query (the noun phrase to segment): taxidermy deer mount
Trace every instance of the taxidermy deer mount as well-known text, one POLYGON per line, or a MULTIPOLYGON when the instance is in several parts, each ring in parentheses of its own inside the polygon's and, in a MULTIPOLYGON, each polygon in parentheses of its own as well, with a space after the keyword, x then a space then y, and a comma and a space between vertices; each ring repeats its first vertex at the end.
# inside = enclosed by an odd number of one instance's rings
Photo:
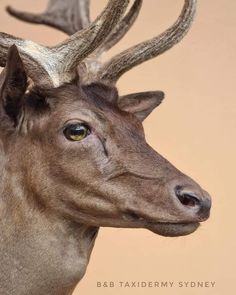
POLYGON ((145 140, 142 122, 162 101, 164 94, 160 91, 146 92, 120 96, 115 85, 118 79, 129 70, 145 61, 164 53, 183 38, 189 29, 195 13, 196 0, 186 0, 181 14, 175 24, 160 35, 122 52, 104 64, 101 60, 101 55, 117 43, 128 31, 136 19, 142 4, 142 0, 135 0, 129 11, 125 14, 129 0, 110 0, 105 8, 95 21, 89 21, 89 0, 50 0, 46 11, 41 14, 33 14, 8 7, 7 10, 11 15, 28 22, 48 25, 68 33, 70 37, 57 46, 47 47, 3 33, 0 34, 0 66, 5 67, 0 76, 0 125, 1 151, 0 155, 1 181, 0 214, 1 218, 0 267, 0 294, 9 295, 21 295, 25 294, 50 295, 71 294, 85 272, 99 227, 145 228, 164 236, 178 236, 190 234, 198 228, 200 222, 205 221, 209 216, 211 204, 210 196, 196 183, 177 169, 149 146, 145 140))

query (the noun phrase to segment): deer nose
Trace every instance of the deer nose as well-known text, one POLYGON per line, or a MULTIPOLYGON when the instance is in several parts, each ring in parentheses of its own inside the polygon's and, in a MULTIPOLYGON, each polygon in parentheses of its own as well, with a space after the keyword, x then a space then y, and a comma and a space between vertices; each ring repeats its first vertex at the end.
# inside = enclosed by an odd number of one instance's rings
POLYGON ((199 190, 188 189, 187 187, 177 186, 176 186, 175 190, 175 194, 179 201, 185 209, 188 209, 194 211, 197 216, 199 217, 200 221, 204 221, 205 220, 209 217, 210 213, 211 205, 211 199, 210 195, 206 192, 198 189, 199 190))

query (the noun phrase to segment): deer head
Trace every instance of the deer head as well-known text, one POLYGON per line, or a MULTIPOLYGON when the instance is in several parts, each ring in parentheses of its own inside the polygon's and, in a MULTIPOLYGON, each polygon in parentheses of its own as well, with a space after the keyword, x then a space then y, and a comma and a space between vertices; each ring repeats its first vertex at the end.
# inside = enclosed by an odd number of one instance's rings
POLYGON ((123 74, 138 64, 162 54, 182 39, 191 25, 195 12, 196 0, 186 0, 181 14, 175 24, 159 36, 139 44, 119 54, 106 63, 102 63, 101 54, 108 50, 120 40, 134 23, 142 4, 142 0, 135 0, 127 14, 123 17, 129 0, 110 0, 103 12, 95 21, 90 22, 88 10, 89 1, 70 0, 65 3, 61 0, 51 0, 47 9, 43 14, 32 14, 18 11, 9 7, 8 12, 24 21, 47 24, 72 35, 62 43, 53 47, 46 47, 2 33, 0 37, 0 65, 5 67, 2 73, 0 82, 1 88, 1 138, 5 161, 4 167, 17 174, 26 196, 30 195, 32 203, 41 210, 53 212, 71 219, 79 223, 94 226, 145 228, 161 235, 170 236, 186 235, 196 230, 200 223, 209 217, 211 203, 209 195, 195 182, 177 169, 148 145, 145 138, 142 122, 162 101, 164 94, 160 91, 137 93, 119 97, 116 83, 123 74))

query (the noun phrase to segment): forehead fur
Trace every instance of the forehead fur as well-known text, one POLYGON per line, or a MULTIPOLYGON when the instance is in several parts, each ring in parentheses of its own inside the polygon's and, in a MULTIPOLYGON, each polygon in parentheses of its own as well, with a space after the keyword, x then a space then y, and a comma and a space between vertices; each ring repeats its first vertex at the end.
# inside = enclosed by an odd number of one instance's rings
POLYGON ((66 84, 58 88, 52 89, 47 89, 33 88, 28 94, 26 100, 26 113, 28 114, 25 119, 32 121, 33 120, 37 126, 42 120, 48 124, 52 120, 58 122, 69 118, 70 114, 74 116, 77 110, 79 115, 82 107, 84 112, 87 108, 90 111, 86 114, 89 116, 94 113, 102 118, 106 124, 111 125, 115 122, 115 126, 126 126, 126 129, 142 129, 141 122, 134 116, 130 113, 124 111, 119 108, 118 103, 119 96, 116 88, 102 83, 91 83, 93 84, 79 86, 75 84, 66 84), (43 120, 46 116, 47 120, 43 120))
POLYGON ((29 104, 34 102, 37 102, 44 98, 45 99, 50 99, 51 102, 58 103, 71 103, 74 101, 83 100, 93 104, 98 107, 104 106, 108 104, 110 105, 112 104, 117 105, 118 97, 118 92, 116 88, 102 83, 96 82, 97 83, 92 83, 88 85, 81 85, 83 86, 72 84, 65 84, 57 88, 45 89, 41 89, 37 87, 33 88, 28 95, 28 99, 27 100, 29 104))
POLYGON ((50 120, 55 114, 57 119, 61 116, 63 118, 71 112, 78 110, 79 112, 81 108, 89 109, 92 112, 103 114, 106 118, 108 114, 120 113, 117 102, 118 100, 118 93, 116 88, 99 83, 95 83, 82 86, 70 83, 57 88, 45 89, 41 89, 37 87, 32 88, 24 97, 25 114, 25 119, 37 122, 38 119, 48 117, 50 120))

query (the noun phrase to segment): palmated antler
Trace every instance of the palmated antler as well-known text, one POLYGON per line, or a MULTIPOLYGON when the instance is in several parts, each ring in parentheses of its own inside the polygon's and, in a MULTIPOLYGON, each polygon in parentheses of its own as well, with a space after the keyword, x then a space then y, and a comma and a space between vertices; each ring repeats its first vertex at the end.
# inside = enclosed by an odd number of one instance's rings
POLYGON ((24 21, 37 24, 44 24, 58 29, 70 35, 71 35, 82 29, 86 28, 90 24, 89 12, 89 8, 90 0, 50 0, 47 8, 45 12, 40 14, 30 13, 22 11, 17 10, 9 6, 7 8, 8 13, 17 18, 24 21))
MULTIPOLYGON (((98 18, 87 27, 75 33, 59 45, 52 47, 46 47, 37 44, 31 41, 26 41, 0 32, 0 66, 5 66, 7 53, 10 46, 16 44, 23 60, 28 74, 35 83, 43 87, 56 87, 66 82, 70 82, 75 76, 75 72, 77 65, 97 48, 98 48, 111 32, 118 23, 126 9, 130 0, 110 0, 106 7, 98 18)), ((62 2, 59 0, 58 5, 62 2)))

